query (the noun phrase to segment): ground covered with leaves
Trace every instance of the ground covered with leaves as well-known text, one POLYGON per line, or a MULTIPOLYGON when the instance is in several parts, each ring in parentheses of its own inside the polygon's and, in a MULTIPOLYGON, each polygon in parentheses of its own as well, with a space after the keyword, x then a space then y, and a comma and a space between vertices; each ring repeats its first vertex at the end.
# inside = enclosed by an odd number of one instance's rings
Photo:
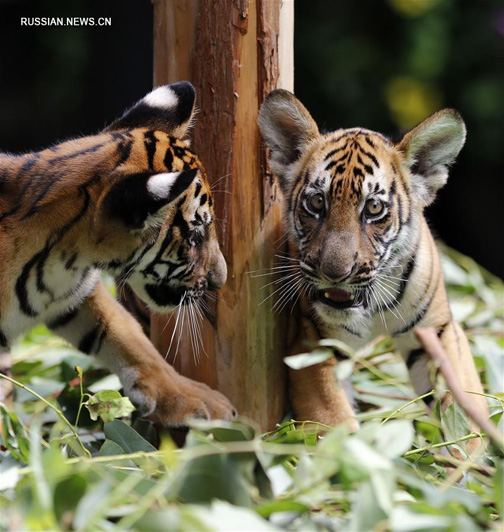
MULTIPOLYGON (((361 431, 349 436, 342 427, 329 430, 314 423, 283 422, 273 433, 261 434, 251 422, 193 422, 183 449, 178 449, 167 434, 160 437, 149 423, 136 418, 129 400, 121 396, 119 380, 99 369, 93 359, 82 355, 39 326, 13 349, 17 401, 12 409, 0 406, 4 437, 0 453, 0 531, 20 530, 255 531, 454 531, 503 530, 504 465, 502 452, 485 441, 474 457, 466 454, 467 441, 475 437, 462 410, 454 405, 441 415, 427 415, 422 398, 417 398, 408 383, 406 369, 387 338, 380 338, 338 370, 340 375, 351 373, 360 409, 361 431)), ((465 325, 484 382, 493 422, 503 431, 504 381, 504 286, 465 257, 445 249, 443 263, 455 317, 465 325)))

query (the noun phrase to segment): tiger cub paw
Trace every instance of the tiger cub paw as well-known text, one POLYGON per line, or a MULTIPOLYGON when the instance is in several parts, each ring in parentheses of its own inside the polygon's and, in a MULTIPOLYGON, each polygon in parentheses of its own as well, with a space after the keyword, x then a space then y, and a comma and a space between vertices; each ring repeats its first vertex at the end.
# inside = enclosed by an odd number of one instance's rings
POLYGON ((170 366, 166 365, 147 375, 138 376, 132 386, 125 386, 125 392, 143 417, 147 417, 156 423, 169 427, 186 427, 188 418, 209 419, 231 420, 236 418, 237 411, 225 396, 203 384, 184 377, 175 372, 170 366))

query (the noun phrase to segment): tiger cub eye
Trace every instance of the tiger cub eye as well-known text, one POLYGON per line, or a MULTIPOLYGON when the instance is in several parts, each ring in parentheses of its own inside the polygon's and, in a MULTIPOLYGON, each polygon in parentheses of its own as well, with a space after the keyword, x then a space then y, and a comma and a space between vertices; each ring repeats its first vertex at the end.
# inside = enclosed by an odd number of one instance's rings
POLYGON ((377 216, 383 212, 384 206, 381 200, 377 199, 368 199, 365 205, 365 214, 372 217, 377 216))
POLYGON ((320 213, 324 208, 325 205, 324 196, 322 193, 317 193, 309 197, 308 202, 309 207, 312 212, 316 214, 320 213))

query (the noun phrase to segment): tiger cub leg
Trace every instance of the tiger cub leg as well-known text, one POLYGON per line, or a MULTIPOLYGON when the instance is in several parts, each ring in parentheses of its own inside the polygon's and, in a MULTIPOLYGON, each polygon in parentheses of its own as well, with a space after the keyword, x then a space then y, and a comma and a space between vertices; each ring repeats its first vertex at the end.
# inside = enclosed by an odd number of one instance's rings
MULTIPOLYGON (((330 360, 298 370, 289 369, 289 387, 291 402, 296 419, 315 421, 331 426, 345 423, 350 431, 356 431, 359 426, 349 399, 342 384, 336 380, 335 371, 336 361, 332 356, 330 360)), ((301 320, 300 334, 291 351, 291 355, 299 354, 307 351, 306 341, 313 343, 320 339, 319 333, 316 329, 308 312, 304 314, 301 320)))
POLYGON ((236 412, 231 404, 223 395, 201 383, 194 382, 180 375, 166 363, 146 336, 137 322, 108 292, 101 282, 79 308, 47 324, 53 331, 69 341, 84 353, 95 355, 112 371, 118 375, 126 393, 142 415, 148 416, 154 421, 171 427, 184 426, 187 418, 216 418, 229 420, 236 416, 236 412))
POLYGON ((148 307, 134 292, 128 284, 124 284, 117 288, 117 296, 118 300, 139 323, 147 337, 150 337, 150 322, 151 314, 148 307))
MULTIPOLYGON (((487 419, 489 415, 489 410, 485 397, 476 394, 483 394, 483 389, 466 336, 459 324, 452 318, 447 323, 437 327, 438 335, 454 372, 458 377, 463 390, 467 392, 471 400, 487 419)), ((406 362, 409 372, 411 381, 417 393, 422 395, 432 390, 431 375, 429 364, 430 356, 420 347, 409 351, 406 357, 406 362)), ((446 393, 442 400, 442 410, 444 411, 453 401, 451 393, 446 393)), ((468 440, 468 449, 472 450, 479 446, 480 440, 468 440)), ((479 432, 480 428, 470 419, 472 431, 479 432)), ((426 401, 428 405, 432 405, 433 397, 427 397, 426 401)))
POLYGON ((350 431, 356 431, 359 426, 349 400, 342 385, 335 380, 335 359, 331 358, 325 362, 302 369, 289 371, 291 401, 296 419, 315 421, 331 426, 345 423, 350 431))

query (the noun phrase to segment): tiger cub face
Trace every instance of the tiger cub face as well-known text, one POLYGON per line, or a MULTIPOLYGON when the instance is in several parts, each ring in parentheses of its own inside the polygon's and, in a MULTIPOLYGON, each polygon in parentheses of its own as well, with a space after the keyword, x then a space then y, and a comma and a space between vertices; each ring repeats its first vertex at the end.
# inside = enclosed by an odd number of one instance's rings
POLYGON ((220 288, 226 280, 227 268, 216 237, 214 209, 211 190, 205 169, 184 138, 194 115, 195 91, 189 82, 182 82, 155 89, 99 134, 67 141, 40 152, 18 156, 0 155, 0 172, 4 178, 0 207, 0 259, 5 265, 3 273, 10 276, 10 292, 0 298, 0 303, 6 305, 12 294, 18 301, 22 314, 30 319, 50 319, 60 306, 76 305, 86 297, 99 277, 99 270, 106 270, 121 284, 127 282, 147 305, 161 312, 171 311, 182 302, 186 304, 201 297, 206 290, 220 288), (13 235, 23 235, 21 246, 13 235))
MULTIPOLYGON (((305 107, 288 91, 277 90, 270 94, 261 108, 259 120, 260 129, 270 151, 270 166, 277 176, 285 198, 286 217, 291 240, 296 250, 304 288, 317 314, 328 323, 351 322, 371 315, 380 305, 373 287, 382 275, 398 279, 413 255, 418 239, 419 226, 424 207, 433 201, 438 189, 446 182, 448 165, 453 162, 465 141, 465 126, 459 115, 453 110, 440 111, 405 135, 401 142, 394 144, 381 134, 358 128, 340 130, 322 135, 305 107)), ((392 300, 396 295, 382 282, 379 298, 392 300)), ((393 291, 405 289, 398 284, 393 291)))
POLYGON ((204 166, 183 138, 193 118, 195 94, 191 84, 184 82, 159 88, 148 95, 107 129, 118 133, 122 131, 137 141, 132 144, 128 159, 113 172, 109 187, 103 192, 96 232, 101 247, 108 255, 114 249, 116 257, 105 261, 105 267, 121 282, 127 282, 142 300, 154 309, 164 313, 170 311, 180 304, 187 304, 201 297, 208 290, 220 289, 227 278, 227 268, 217 240, 212 192, 204 166), (129 129, 139 123, 151 126, 129 129))

